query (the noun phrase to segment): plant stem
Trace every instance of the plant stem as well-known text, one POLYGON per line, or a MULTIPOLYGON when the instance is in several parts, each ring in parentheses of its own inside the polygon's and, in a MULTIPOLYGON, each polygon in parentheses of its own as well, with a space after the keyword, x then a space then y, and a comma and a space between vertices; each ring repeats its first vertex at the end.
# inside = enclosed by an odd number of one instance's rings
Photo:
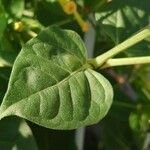
POLYGON ((93 64, 96 67, 94 68, 98 68, 101 67, 104 63, 105 62, 109 59, 121 52, 130 47, 141 41, 146 38, 150 36, 150 26, 148 26, 143 29, 143 30, 136 34, 131 37, 120 44, 111 49, 103 54, 89 61, 89 63, 93 64))
POLYGON ((136 109, 136 105, 133 105, 129 103, 118 101, 114 101, 113 104, 115 106, 126 107, 127 108, 136 109))
POLYGON ((150 56, 146 56, 144 57, 138 57, 124 58, 109 59, 108 59, 101 68, 105 68, 117 66, 130 65, 137 64, 141 64, 150 63, 150 56))
POLYGON ((0 68, 5 67, 12 67, 12 64, 8 62, 7 62, 0 58, 0 68))
POLYGON ((73 18, 69 19, 71 18, 64 20, 57 23, 51 25, 51 27, 56 26, 62 26, 69 23, 74 21, 76 19, 73 18))
POLYGON ((32 38, 38 36, 36 35, 38 34, 33 31, 30 30, 26 33, 28 33, 28 35, 32 37, 32 38))

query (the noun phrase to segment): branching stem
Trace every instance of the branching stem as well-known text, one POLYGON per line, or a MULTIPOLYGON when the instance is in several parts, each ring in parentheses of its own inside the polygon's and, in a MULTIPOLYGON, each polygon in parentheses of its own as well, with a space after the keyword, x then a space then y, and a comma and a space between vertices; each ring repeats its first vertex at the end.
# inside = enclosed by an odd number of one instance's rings
MULTIPOLYGON (((131 37, 120 44, 116 46, 108 51, 101 55, 96 57, 96 58, 89 60, 89 63, 93 64, 96 67, 94 68, 99 68, 109 59, 121 52, 132 46, 141 41, 150 36, 150 26, 148 26, 143 29, 143 30, 136 34, 131 37)), ((134 64, 133 61, 132 64, 134 64)))

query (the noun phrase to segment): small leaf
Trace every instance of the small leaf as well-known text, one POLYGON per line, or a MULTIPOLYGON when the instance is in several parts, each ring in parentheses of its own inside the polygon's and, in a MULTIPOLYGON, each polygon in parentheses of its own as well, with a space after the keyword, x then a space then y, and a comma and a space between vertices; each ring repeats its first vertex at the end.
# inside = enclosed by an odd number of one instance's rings
POLYGON ((135 113, 131 113, 129 117, 129 124, 132 130, 137 131, 141 130, 140 129, 140 123, 139 125, 140 116, 139 115, 135 113))
POLYGON ((91 69, 89 64, 87 64, 86 51, 85 47, 81 39, 75 32, 67 30, 63 30, 56 28, 48 28, 40 33, 39 35, 28 42, 23 48, 15 61, 7 91, 1 106, 0 113, 0 118, 11 115, 16 115, 29 120, 40 125, 48 128, 57 129, 72 129, 77 128, 81 126, 88 125, 96 123, 106 115, 112 103, 113 91, 111 86, 107 79, 106 79, 100 74, 91 69))

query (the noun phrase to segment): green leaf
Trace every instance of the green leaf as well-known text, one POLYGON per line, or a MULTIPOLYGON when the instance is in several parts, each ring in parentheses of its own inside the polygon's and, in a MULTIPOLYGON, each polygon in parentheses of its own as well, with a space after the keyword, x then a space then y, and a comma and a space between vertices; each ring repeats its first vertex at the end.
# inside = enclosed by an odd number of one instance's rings
POLYGON ((9 15, 10 17, 21 18, 24 8, 24 0, 2 0, 4 5, 5 9, 9 15))
POLYGON ((42 127, 34 124, 30 124, 32 130, 37 143, 38 147, 39 150, 61 150, 59 149, 66 150, 77 150, 77 148, 75 140, 75 132, 77 131, 73 130, 55 130, 42 127))
POLYGON ((39 35, 31 40, 24 46, 16 60, 14 64, 7 91, 1 106, 0 113, 0 118, 11 115, 16 115, 29 120, 42 126, 54 129, 72 129, 77 128, 81 126, 88 125, 96 123, 104 117, 107 113, 111 105, 113 96, 113 92, 111 84, 100 74, 91 69, 91 65, 87 64, 86 51, 85 47, 82 41, 78 35, 74 32, 69 30, 63 30, 53 27, 55 28, 48 28, 40 33, 39 35))
POLYGON ((7 20, 3 6, 1 2, 1 0, 0 1, 0 40, 2 36, 4 31, 6 28, 7 24, 7 20))
POLYGON ((3 119, 5 120, 0 121, 0 149, 3 150, 11 150, 9 149, 18 150, 26 150, 28 149, 37 150, 37 147, 31 131, 29 127, 25 121, 23 120, 22 119, 9 117, 10 118, 3 119))
MULTIPOLYGON (((113 104, 110 110, 108 115, 100 122, 99 126, 100 126, 99 128, 104 130, 99 130, 99 134, 101 135, 99 139, 99 144, 97 145, 101 146, 98 148, 104 150, 128 150, 133 148, 132 145, 134 142, 134 136, 133 136, 129 126, 128 119, 130 112, 134 110, 128 107, 124 107, 123 105, 119 105, 123 102, 124 104, 131 105, 132 103, 133 102, 129 103, 129 99, 127 99, 126 95, 123 94, 118 87, 114 85, 114 91, 115 95, 113 104)), ((136 148, 138 149, 137 146, 136 148)))
MULTIPOLYGON (((94 12, 100 9, 102 9, 100 8, 104 6, 108 3, 107 0, 91 0, 93 1, 89 0, 84 0, 85 9, 86 8, 88 10, 93 12, 94 10, 94 12)), ((83 0, 77 0, 79 1, 83 1, 83 0)))
POLYGON ((60 5, 57 1, 46 1, 48 2, 44 1, 38 1, 36 6, 38 7, 35 10, 35 14, 36 18, 40 21, 39 22, 46 26, 55 24, 56 23, 66 20, 67 18, 66 14, 65 14, 60 5))
POLYGON ((110 2, 105 8, 96 13, 96 20, 100 22, 99 23, 102 28, 113 40, 116 44, 121 42, 134 33, 140 29, 144 27, 149 24, 149 10, 148 3, 149 5, 149 0, 147 0, 139 1, 139 4, 137 6, 137 1, 135 0, 132 1, 128 0, 123 1, 117 0, 110 2))
MULTIPOLYGON (((118 0, 114 0, 106 5, 106 7, 102 8, 104 9, 100 8, 99 12, 96 13, 96 20, 97 20, 101 30, 102 31, 111 38, 116 45, 119 43, 120 43, 129 37, 136 32, 149 24, 149 15, 150 11, 149 6, 149 0, 145 0, 137 2, 136 0, 126 0, 122 1, 118 0)), ((124 53, 128 55, 128 56, 143 55, 150 55, 149 48, 149 42, 147 41, 143 41, 137 45, 130 48, 124 53)))
POLYGON ((0 67, 0 105, 7 89, 8 82, 11 70, 11 68, 9 67, 0 67))
POLYGON ((139 124, 140 120, 140 116, 136 113, 131 113, 129 117, 129 124, 132 130, 137 131, 135 132, 140 131, 140 122, 139 124))
POLYGON ((2 36, 1 40, 0 41, 0 66, 12 66, 12 63, 13 65, 15 59, 17 55, 17 52, 15 52, 13 47, 10 42, 7 38, 8 37, 2 36))
POLYGON ((134 112, 131 113, 129 117, 129 124, 132 130, 136 132, 144 132, 148 130, 149 128, 149 120, 150 116, 149 111, 147 113, 145 110, 141 113, 140 111, 140 113, 134 112))

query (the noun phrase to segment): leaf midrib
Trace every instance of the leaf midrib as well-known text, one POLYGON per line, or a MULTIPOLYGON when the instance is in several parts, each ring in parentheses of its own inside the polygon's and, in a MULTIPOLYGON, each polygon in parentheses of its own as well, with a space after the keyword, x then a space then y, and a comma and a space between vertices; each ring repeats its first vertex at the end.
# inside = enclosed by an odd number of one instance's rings
MULTIPOLYGON (((82 65, 83 66, 79 68, 73 72, 68 76, 58 83, 55 84, 51 86, 45 88, 30 95, 14 103, 12 104, 14 105, 8 106, 10 107, 14 106, 15 104, 20 102, 27 98, 37 94, 49 88, 57 87, 59 84, 63 83, 68 80, 73 76, 80 71, 83 71, 91 67, 89 65, 86 61, 86 63, 82 65)), ((9 108, 7 107, 5 110, 2 111, 8 110, 7 109, 9 108)), ((7 97, 7 93, 6 96, 4 97, 7 97)), ((5 98, 4 99, 5 101, 5 98)))

